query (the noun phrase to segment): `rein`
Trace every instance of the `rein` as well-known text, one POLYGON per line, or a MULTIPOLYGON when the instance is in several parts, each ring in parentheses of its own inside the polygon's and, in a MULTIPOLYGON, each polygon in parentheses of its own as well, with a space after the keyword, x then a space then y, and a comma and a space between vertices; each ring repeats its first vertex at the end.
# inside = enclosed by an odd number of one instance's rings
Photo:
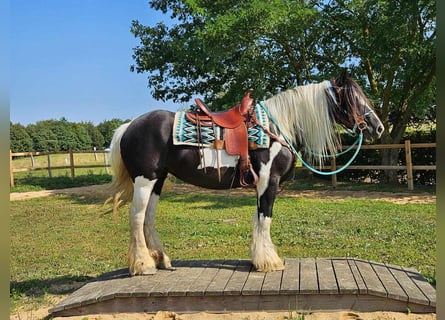
MULTIPOLYGON (((363 139, 363 131, 367 127, 363 127, 356 123, 352 131, 354 131, 358 128, 360 132, 356 141, 346 150, 341 152, 334 155, 326 156, 329 157, 334 157, 345 154, 351 150, 357 145, 356 151, 345 165, 338 169, 330 172, 326 172, 318 170, 313 167, 307 163, 306 163, 290 141, 289 138, 282 134, 280 134, 283 138, 289 148, 292 152, 302 163, 306 168, 315 173, 322 175, 333 175, 341 172, 344 170, 354 161, 358 154, 362 145, 363 139)), ((265 111, 269 118, 281 133, 282 132, 277 122, 274 118, 270 113, 266 106, 265 106, 263 101, 260 101, 259 104, 261 108, 265 111)))

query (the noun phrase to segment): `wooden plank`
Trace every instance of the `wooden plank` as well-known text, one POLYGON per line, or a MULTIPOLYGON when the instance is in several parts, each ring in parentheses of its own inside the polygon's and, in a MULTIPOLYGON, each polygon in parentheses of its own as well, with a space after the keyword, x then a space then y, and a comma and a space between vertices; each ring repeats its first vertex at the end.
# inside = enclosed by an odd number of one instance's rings
POLYGON ((383 285, 372 267, 369 262, 360 260, 354 260, 354 264, 355 263, 362 277, 367 289, 367 293, 373 295, 387 297, 387 293, 383 285))
POLYGON ((190 272, 189 267, 193 265, 193 262, 189 260, 190 261, 180 261, 175 264, 176 271, 167 270, 159 270, 156 272, 169 273, 171 274, 165 274, 164 281, 156 281, 157 285, 152 289, 150 295, 153 296, 165 296, 171 294, 172 289, 174 290, 178 286, 178 282, 187 277, 190 272))
POLYGON ((184 275, 177 280, 175 285, 170 287, 168 293, 169 295, 180 296, 185 296, 188 292, 193 291, 194 284, 206 267, 205 261, 199 260, 193 260, 186 265, 182 267, 181 274, 184 275))
POLYGON ((335 274, 331 259, 321 258, 316 258, 316 266, 318 282, 319 292, 321 294, 337 294, 339 291, 335 274))
POLYGON ((314 294, 319 292, 317 275, 316 268, 316 263, 314 258, 302 258, 300 261, 300 289, 299 287, 300 294, 314 294))
POLYGON ((437 144, 435 143, 413 143, 412 145, 411 143, 411 148, 436 148, 437 144))
POLYGON ((233 274, 235 269, 239 262, 239 260, 228 260, 223 263, 220 267, 218 272, 212 280, 206 290, 205 295, 208 296, 222 295, 225 287, 228 282, 233 274))
POLYGON ((223 292, 224 295, 237 295, 241 294, 242 290, 251 270, 253 266, 250 260, 240 260, 239 264, 236 267, 230 279, 226 285, 223 292))
POLYGON ((414 170, 436 170, 436 165, 413 165, 412 168, 414 170))
MULTIPOLYGON (((346 170, 352 170, 356 169, 361 170, 404 170, 406 169, 406 166, 402 165, 351 165, 347 167, 346 170)), ((341 168, 341 166, 337 166, 337 168, 341 168)))
POLYGON ((285 259, 284 261, 285 265, 285 269, 283 273, 281 284, 280 293, 285 294, 295 294, 299 293, 299 282, 300 270, 299 259, 285 259))
POLYGON ((242 291, 242 295, 260 295, 262 287, 265 277, 266 273, 260 272, 255 271, 252 269, 248 276, 242 291))
POLYGON ((405 156, 407 171, 407 183, 409 191, 414 189, 413 178, 412 160, 411 153, 411 144, 410 140, 405 140, 405 156))
POLYGON ((408 301, 411 302, 425 304, 426 300, 428 305, 430 301, 426 295, 421 291, 413 280, 414 277, 418 277, 419 274, 413 277, 408 276, 404 269, 397 267, 393 266, 388 268, 390 271, 404 289, 408 297, 408 301))
POLYGON ((347 259, 347 260, 355 281, 360 294, 365 294, 369 291, 368 290, 365 284, 356 264, 355 263, 355 259, 347 259))
POLYGON ((85 305, 97 303, 104 292, 105 291, 106 291, 108 286, 108 282, 106 281, 99 281, 95 283, 95 285, 89 287, 88 290, 85 290, 82 299, 81 306, 85 305))
POLYGON ((137 278, 136 276, 134 277, 128 277, 124 279, 123 280, 120 287, 116 291, 115 296, 116 298, 125 297, 129 297, 133 296, 134 289, 136 288, 141 280, 138 276, 137 278))
POLYGON ((402 301, 408 301, 408 297, 407 295, 396 279, 385 265, 376 263, 371 263, 372 266, 386 290, 388 294, 388 298, 390 298, 402 301))
POLYGON ((187 296, 204 296, 206 290, 218 272, 219 270, 219 266, 224 264, 224 260, 213 260, 205 262, 205 269, 201 273, 198 279, 196 279, 194 284, 193 289, 186 293, 187 296))
POLYGON ((347 260, 343 258, 332 258, 332 262, 335 274, 340 295, 341 294, 358 294, 360 291, 351 269, 347 260))
MULTIPOLYGON (((427 298, 430 306, 436 307, 436 291, 434 287, 420 274, 417 271, 402 267, 400 269, 404 270, 408 278, 411 279, 427 298)), ((414 299, 410 297, 409 296, 409 301, 413 301, 414 299)), ((393 267, 391 270, 394 269, 393 267)))
POLYGON ((261 289, 261 295, 272 295, 279 294, 281 285, 281 281, 283 272, 281 269, 281 271, 267 272, 264 279, 263 285, 261 289))

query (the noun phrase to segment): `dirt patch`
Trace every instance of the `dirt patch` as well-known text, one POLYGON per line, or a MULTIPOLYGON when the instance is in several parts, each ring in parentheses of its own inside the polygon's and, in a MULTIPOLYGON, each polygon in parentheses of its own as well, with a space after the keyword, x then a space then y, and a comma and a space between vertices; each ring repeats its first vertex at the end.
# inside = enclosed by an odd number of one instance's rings
MULTIPOLYGON (((279 192, 279 196, 302 198, 339 199, 353 198, 362 199, 369 199, 387 201, 400 204, 413 203, 436 203, 436 195, 425 193, 416 194, 406 193, 377 192, 361 191, 329 190, 310 190, 304 191, 284 190, 279 192)), ((107 199, 110 195, 109 183, 102 185, 98 185, 61 189, 36 191, 20 193, 10 193, 10 201, 16 201, 61 194, 68 194, 86 196, 94 196, 100 198, 107 199)), ((254 189, 244 189, 240 188, 236 189, 217 191, 184 184, 172 184, 167 186, 168 190, 178 194, 195 193, 199 193, 218 194, 230 196, 240 196, 255 195, 254 189)))

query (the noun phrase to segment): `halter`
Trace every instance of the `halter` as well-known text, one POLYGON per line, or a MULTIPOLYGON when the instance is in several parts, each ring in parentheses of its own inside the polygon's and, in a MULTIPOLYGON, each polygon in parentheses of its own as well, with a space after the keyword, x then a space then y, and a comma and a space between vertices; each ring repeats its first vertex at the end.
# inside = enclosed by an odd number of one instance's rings
POLYGON ((330 172, 326 172, 318 170, 306 163, 290 141, 290 139, 283 134, 277 122, 266 107, 263 101, 260 101, 259 104, 261 108, 265 111, 272 123, 276 126, 287 145, 292 152, 302 163, 306 168, 315 173, 322 175, 333 175, 341 172, 344 170, 354 161, 358 154, 362 145, 363 139, 363 132, 367 127, 364 117, 374 112, 371 110, 361 115, 362 119, 358 123, 357 118, 354 126, 352 130, 350 130, 349 134, 355 134, 357 128, 360 132, 356 141, 346 150, 342 152, 332 155, 325 157, 335 157, 344 154, 348 152, 357 144, 357 148, 353 155, 350 159, 345 165, 338 169, 330 172))

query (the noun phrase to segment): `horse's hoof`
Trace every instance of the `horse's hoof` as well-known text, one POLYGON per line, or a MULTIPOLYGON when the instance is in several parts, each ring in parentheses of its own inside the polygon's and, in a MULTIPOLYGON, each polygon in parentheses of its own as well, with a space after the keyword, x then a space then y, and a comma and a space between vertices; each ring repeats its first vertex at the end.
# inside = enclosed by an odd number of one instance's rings
POLYGON ((147 269, 149 270, 143 271, 142 275, 152 275, 156 274, 157 270, 155 267, 150 267, 152 268, 147 269))
POLYGON ((176 271, 176 267, 168 266, 170 267, 166 267, 163 269, 170 271, 176 271))
POLYGON ((134 271, 136 270, 129 270, 129 275, 132 276, 139 276, 152 275, 156 274, 157 270, 156 267, 152 267, 142 270, 134 271))

